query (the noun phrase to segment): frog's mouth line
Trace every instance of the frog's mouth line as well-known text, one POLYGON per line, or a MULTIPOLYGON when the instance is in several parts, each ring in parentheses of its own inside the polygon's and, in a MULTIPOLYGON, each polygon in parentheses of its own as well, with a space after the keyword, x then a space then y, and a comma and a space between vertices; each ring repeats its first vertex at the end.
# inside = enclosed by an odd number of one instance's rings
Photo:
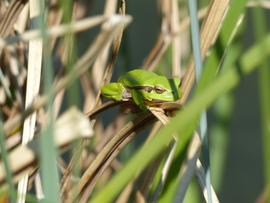
POLYGON ((158 99, 152 99, 152 101, 150 102, 161 103, 167 102, 169 101, 158 99))
POLYGON ((148 106, 157 106, 163 103, 167 102, 169 102, 164 100, 158 99, 152 99, 151 101, 144 99, 144 104, 148 106))

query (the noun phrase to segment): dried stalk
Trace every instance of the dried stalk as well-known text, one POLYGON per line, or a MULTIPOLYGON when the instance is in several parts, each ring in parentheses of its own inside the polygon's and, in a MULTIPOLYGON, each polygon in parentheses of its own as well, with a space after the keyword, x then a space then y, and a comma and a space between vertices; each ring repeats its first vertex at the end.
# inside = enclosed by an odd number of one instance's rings
MULTIPOLYGON (((78 77, 86 71, 87 71, 89 67, 94 61, 106 44, 109 43, 113 36, 122 28, 123 24, 126 25, 131 22, 132 18, 130 16, 126 16, 124 19, 119 16, 112 16, 109 20, 111 26, 108 30, 101 32, 93 43, 89 48, 85 54, 81 57, 75 65, 74 69, 68 75, 61 79, 52 91, 54 95, 56 94, 71 83, 78 77)), ((46 95, 44 95, 37 99, 38 100, 34 103, 21 114, 16 116, 10 120, 6 122, 3 126, 3 131, 6 135, 14 128, 19 125, 22 121, 32 113, 45 105, 48 99, 46 95)))
POLYGON ((3 20, 0 25, 0 37, 7 37, 10 33, 13 27, 13 26, 22 10, 27 2, 29 1, 27 0, 12 0, 8 7, 8 8, 3 18, 3 20))
POLYGON ((146 113, 136 118, 131 122, 130 122, 116 135, 114 137, 101 151, 96 158, 85 172, 81 179, 72 196, 70 199, 72 203, 76 196, 80 196, 80 198, 85 198, 90 195, 93 188, 97 181, 100 176, 110 163, 118 154, 124 146, 132 140, 137 134, 156 121, 152 115, 148 113, 146 113), (86 197, 82 197, 85 195, 86 197))

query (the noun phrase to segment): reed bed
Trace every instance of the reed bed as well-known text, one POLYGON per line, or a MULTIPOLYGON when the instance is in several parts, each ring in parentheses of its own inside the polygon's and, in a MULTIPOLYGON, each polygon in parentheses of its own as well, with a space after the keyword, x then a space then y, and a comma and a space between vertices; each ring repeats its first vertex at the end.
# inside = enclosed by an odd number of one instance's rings
MULTIPOLYGON (((261 133, 254 139, 262 140, 261 167, 263 171, 263 176, 257 172, 251 175, 264 179, 259 190, 256 184, 250 186, 252 191, 258 191, 253 200, 257 202, 270 202, 270 70, 269 66, 270 38, 267 28, 268 1, 225 0, 219 1, 190 1, 165 0, 137 3, 121 0, 96 1, 30 0, 0 0, 0 116, 1 120, 0 137, 0 202, 193 202, 245 202, 245 182, 238 189, 231 185, 237 195, 224 192, 222 187, 223 182, 234 177, 224 171, 231 158, 227 158, 229 148, 235 101, 238 97, 235 91, 245 79, 256 71, 258 75, 257 97, 259 101, 259 117, 254 116, 254 120, 260 120, 261 133), (103 97, 100 91, 100 87, 114 80, 126 72, 136 68, 153 71, 162 75, 181 78, 182 96, 178 101, 161 104, 156 109, 133 115, 127 115, 117 110, 125 105, 135 106, 133 101, 111 101, 103 97), (249 31, 253 36, 253 40, 247 44, 243 39, 249 31), (143 24, 139 30, 133 29, 136 24, 143 24)), ((241 149, 233 152, 233 156, 244 155, 243 160, 251 160, 246 165, 253 164, 250 154, 241 149)), ((246 170, 244 166, 237 164, 242 170, 246 170)))

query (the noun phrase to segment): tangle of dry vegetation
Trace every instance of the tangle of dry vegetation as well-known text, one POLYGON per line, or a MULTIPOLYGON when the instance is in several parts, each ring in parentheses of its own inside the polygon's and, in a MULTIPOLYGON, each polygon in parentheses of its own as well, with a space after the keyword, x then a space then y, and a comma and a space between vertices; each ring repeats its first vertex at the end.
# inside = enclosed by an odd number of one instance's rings
MULTIPOLYGON (((10 166, 10 173, 13 177, 13 183, 18 184, 18 199, 25 202, 25 195, 35 181, 35 194, 42 196, 43 192, 39 179, 40 163, 38 158, 39 148, 39 138, 46 127, 52 122, 54 123, 54 136, 55 144, 60 152, 57 157, 58 169, 61 173, 59 196, 63 202, 72 202, 76 200, 83 202, 87 201, 94 189, 99 190, 110 179, 112 172, 120 169, 122 163, 116 158, 123 148, 142 131, 155 123, 148 139, 151 139, 161 126, 158 119, 165 125, 169 120, 166 114, 158 112, 141 114, 126 125, 127 116, 118 113, 105 129, 97 114, 121 103, 122 102, 111 102, 101 105, 100 86, 109 82, 111 78, 125 27, 132 21, 132 16, 126 15, 125 6, 125 1, 108 0, 105 5, 104 14, 97 16, 87 16, 93 5, 93 1, 75 1, 70 4, 72 9, 68 10, 62 1, 52 0, 39 8, 39 1, 33 0, 13 0, 9 3, 1 0, 0 20, 0 78, 1 82, 0 89, 1 129, 4 139, 3 145, 8 153, 8 159, 10 166), (83 95, 83 112, 91 111, 86 116, 79 109, 69 106, 59 117, 59 113, 68 105, 64 100, 64 94, 69 91, 68 87, 75 81, 81 84, 81 91, 83 95), (88 46, 82 55, 72 61, 73 54, 77 55, 74 42, 76 34, 97 26, 101 29, 94 39, 85 42, 88 46), (46 73, 44 68, 50 68, 53 73, 51 88, 48 90, 45 84, 47 79, 41 76, 46 73), (62 158, 61 153, 69 150, 73 156, 67 160, 62 158), (38 25, 43 18, 46 22, 43 27, 38 25), (78 169, 80 176, 73 174, 74 168, 78 169), (51 61, 45 65, 48 53, 51 61), (44 107, 50 103, 50 108, 44 107), (108 48, 111 43, 112 49, 108 48)), ((160 107, 166 110, 177 110, 185 103, 194 82, 194 65, 192 58, 185 72, 181 66, 181 42, 180 33, 184 31, 189 22, 188 18, 184 18, 179 21, 178 5, 176 0, 161 0, 160 5, 161 27, 159 36, 155 45, 141 66, 152 71, 172 44, 172 58, 173 64, 172 71, 174 76, 180 77, 184 75, 182 89, 184 94, 179 103, 170 104, 160 107)), ((201 44, 202 56, 204 58, 218 31, 229 1, 211 1, 209 7, 199 12, 199 17, 204 19, 201 31, 201 38, 204 39, 201 44)), ((145 175, 141 185, 135 192, 135 201, 144 201, 150 193, 149 189, 154 177, 150 175, 145 175)), ((0 182, 4 189, 13 186, 8 182, 6 165, 2 159, 0 163, 0 182)), ((134 183, 138 177, 134 178, 119 197, 118 202, 125 202, 130 196, 134 183)), ((166 149, 148 168, 144 174, 155 173, 165 153, 166 149)), ((194 134, 195 145, 199 150, 200 142, 194 134)), ((2 198, 7 198, 7 193, 2 193, 2 198)), ((198 151, 189 150, 194 156, 198 151)), ((201 166, 197 166, 199 176, 201 166)))

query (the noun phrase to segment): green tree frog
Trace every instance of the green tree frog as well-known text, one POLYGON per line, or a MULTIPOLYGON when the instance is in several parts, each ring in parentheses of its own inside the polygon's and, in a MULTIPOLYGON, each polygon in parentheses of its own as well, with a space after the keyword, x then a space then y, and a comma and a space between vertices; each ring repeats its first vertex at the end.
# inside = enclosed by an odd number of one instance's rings
POLYGON ((135 69, 126 73, 117 80, 117 83, 110 83, 101 87, 101 92, 105 97, 116 100, 127 101, 134 100, 135 104, 139 106, 142 111, 146 111, 149 107, 153 106, 157 106, 164 102, 175 101, 181 98, 182 94, 180 87, 181 80, 179 78, 175 78, 169 79, 163 76, 160 76, 153 72, 139 69, 135 69))

